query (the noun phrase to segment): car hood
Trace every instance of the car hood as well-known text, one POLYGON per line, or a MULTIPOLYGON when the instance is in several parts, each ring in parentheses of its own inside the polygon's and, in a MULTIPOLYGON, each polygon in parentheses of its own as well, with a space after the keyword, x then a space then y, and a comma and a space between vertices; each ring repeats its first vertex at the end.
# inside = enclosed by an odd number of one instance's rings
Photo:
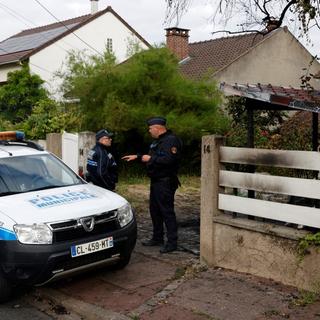
POLYGON ((91 184, 83 184, 71 186, 44 190, 0 197, 0 212, 9 217, 18 224, 26 224, 43 223, 75 219, 117 209, 127 203, 125 199, 115 193, 91 184))

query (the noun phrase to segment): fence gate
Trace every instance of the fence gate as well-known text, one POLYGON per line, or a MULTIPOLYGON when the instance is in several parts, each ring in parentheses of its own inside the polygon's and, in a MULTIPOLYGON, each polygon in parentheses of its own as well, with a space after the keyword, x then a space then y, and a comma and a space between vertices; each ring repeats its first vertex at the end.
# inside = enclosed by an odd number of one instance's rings
POLYGON ((65 132, 62 135, 62 160, 72 169, 77 173, 78 173, 79 167, 79 141, 78 134, 73 134, 65 132))

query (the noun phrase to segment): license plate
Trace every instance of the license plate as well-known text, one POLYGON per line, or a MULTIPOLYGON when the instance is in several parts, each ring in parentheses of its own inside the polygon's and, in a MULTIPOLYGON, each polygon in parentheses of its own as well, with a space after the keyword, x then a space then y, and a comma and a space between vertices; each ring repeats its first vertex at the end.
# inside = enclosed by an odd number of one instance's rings
POLYGON ((76 257, 84 255, 93 253, 98 251, 105 250, 109 248, 113 247, 113 237, 110 237, 106 238, 87 243, 82 244, 73 246, 71 246, 71 255, 72 257, 76 257))

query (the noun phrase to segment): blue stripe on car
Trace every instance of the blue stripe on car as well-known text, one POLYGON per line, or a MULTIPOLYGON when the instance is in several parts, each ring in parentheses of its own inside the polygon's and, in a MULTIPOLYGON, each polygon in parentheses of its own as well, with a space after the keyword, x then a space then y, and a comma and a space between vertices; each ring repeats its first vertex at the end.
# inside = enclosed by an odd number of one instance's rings
POLYGON ((0 228, 0 240, 17 240, 15 233, 9 230, 2 228, 0 228))

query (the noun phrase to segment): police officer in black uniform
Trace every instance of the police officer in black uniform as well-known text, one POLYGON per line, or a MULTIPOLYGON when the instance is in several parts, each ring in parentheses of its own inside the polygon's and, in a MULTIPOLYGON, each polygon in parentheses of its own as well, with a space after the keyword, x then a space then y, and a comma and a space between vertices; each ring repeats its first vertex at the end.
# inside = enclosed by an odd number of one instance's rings
POLYGON ((154 117, 147 120, 150 135, 155 139, 151 144, 148 155, 129 155, 122 158, 127 161, 140 160, 146 164, 148 176, 151 178, 150 191, 150 213, 153 224, 153 234, 152 238, 141 243, 146 246, 158 246, 164 244, 164 224, 166 228, 167 238, 167 243, 161 248, 160 253, 167 253, 177 250, 177 223, 174 208, 174 198, 175 192, 179 185, 179 181, 177 176, 181 154, 182 143, 179 138, 166 128, 166 119, 162 117, 154 117))
POLYGON ((88 154, 87 161, 87 169, 86 180, 96 185, 107 189, 111 191, 115 189, 115 186, 118 181, 117 164, 111 152, 111 148, 112 138, 113 134, 105 129, 102 129, 96 133, 96 144, 93 149, 92 148, 88 154))

